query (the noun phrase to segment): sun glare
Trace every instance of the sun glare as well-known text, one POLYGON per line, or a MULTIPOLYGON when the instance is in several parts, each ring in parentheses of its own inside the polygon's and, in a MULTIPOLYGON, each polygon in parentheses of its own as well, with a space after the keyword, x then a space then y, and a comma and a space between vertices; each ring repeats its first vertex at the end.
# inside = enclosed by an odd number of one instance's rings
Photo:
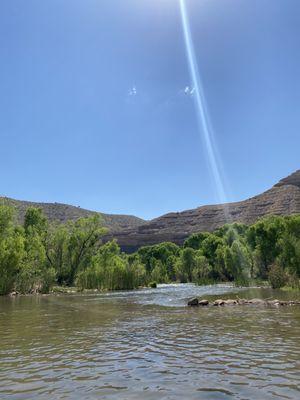
POLYGON ((221 203, 225 203, 227 199, 221 172, 220 161, 214 140, 214 135, 210 121, 209 114, 206 105, 205 97, 202 85, 192 37, 186 4, 185 0, 179 0, 182 25, 187 56, 191 79, 194 90, 194 96, 199 127, 199 131, 204 144, 210 169, 214 178, 218 199, 221 203))

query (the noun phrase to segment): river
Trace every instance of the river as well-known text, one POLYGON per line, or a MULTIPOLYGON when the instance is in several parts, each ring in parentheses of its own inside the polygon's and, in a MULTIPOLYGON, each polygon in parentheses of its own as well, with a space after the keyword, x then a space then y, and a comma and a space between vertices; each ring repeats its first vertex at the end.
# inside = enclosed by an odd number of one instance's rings
POLYGON ((195 295, 211 299, 217 296, 225 298, 243 297, 278 298, 291 298, 290 294, 264 289, 237 289, 224 285, 198 287, 191 284, 162 285, 155 289, 83 295, 59 295, 0 298, 0 399, 140 399, 162 399, 300 399, 300 306, 270 307, 245 305, 241 306, 187 308, 186 300, 195 295))

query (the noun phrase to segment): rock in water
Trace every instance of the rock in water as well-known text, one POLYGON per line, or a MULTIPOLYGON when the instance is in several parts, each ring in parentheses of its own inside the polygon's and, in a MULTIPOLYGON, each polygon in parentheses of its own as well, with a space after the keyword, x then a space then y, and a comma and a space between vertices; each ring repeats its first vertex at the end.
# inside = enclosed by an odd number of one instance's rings
POLYGON ((209 301, 205 299, 203 299, 199 301, 199 306, 208 306, 209 305, 209 301))
POLYGON ((225 301, 221 299, 218 299, 214 301, 213 305, 216 306, 221 306, 225 305, 225 301))
POLYGON ((238 304, 241 305, 248 304, 248 300, 246 299, 238 299, 238 304))
MULTIPOLYGON (((266 306, 277 306, 275 307, 283 306, 300 305, 300 301, 291 300, 289 301, 275 299, 273 300, 265 300, 256 298, 254 299, 231 299, 225 300, 221 299, 217 299, 211 304, 214 306, 225 306, 230 305, 228 306, 241 305, 246 305, 251 304, 249 305, 266 306)), ((191 306, 207 306, 210 304, 208 300, 205 299, 199 300, 196 298, 192 298, 194 299, 189 300, 188 305, 191 306)))
POLYGON ((199 305, 199 301, 198 298, 194 298, 188 301, 188 306, 197 306, 199 305))
POLYGON ((233 299, 230 299, 225 301, 225 305, 236 305, 239 303, 237 301, 233 299))
POLYGON ((266 303, 267 302, 261 299, 255 298, 256 299, 252 299, 247 302, 250 304, 261 305, 265 305, 266 303))

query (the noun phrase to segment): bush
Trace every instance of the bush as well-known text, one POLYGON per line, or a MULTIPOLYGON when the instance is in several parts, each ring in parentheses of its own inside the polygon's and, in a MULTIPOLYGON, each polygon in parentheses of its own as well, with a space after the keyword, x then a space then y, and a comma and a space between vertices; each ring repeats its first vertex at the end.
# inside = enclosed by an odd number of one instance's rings
POLYGON ((37 279, 35 271, 29 266, 27 265, 23 265, 18 274, 16 278, 16 281, 15 285, 17 292, 19 292, 23 294, 31 293, 38 289, 36 286, 37 284, 37 279))
POLYGON ((88 268, 84 271, 82 271, 77 275, 76 284, 79 290, 90 289, 101 289, 102 283, 102 276, 101 271, 100 271, 96 268, 92 266, 88 268))
POLYGON ((41 279, 41 286, 40 291, 45 294, 50 292, 50 291, 56 282, 56 272, 54 268, 46 268, 43 272, 41 279))
POLYGON ((270 284, 273 289, 277 289, 283 287, 287 282, 287 277, 283 269, 277 264, 273 264, 270 269, 268 275, 268 279, 270 284))
POLYGON ((195 266, 192 272, 193 283, 194 282, 195 282, 200 285, 206 284, 210 283, 211 279, 210 278, 211 268, 206 257, 199 255, 195 257, 195 266))
POLYGON ((42 270, 37 270, 28 265, 25 264, 20 270, 16 278, 15 288, 19 292, 23 294, 34 293, 45 293, 43 294, 49 293, 56 280, 56 273, 54 268, 45 268, 42 270))
POLYGON ((292 274, 288 276, 288 278, 287 285, 293 289, 295 289, 300 290, 300 281, 299 277, 295 274, 292 274))

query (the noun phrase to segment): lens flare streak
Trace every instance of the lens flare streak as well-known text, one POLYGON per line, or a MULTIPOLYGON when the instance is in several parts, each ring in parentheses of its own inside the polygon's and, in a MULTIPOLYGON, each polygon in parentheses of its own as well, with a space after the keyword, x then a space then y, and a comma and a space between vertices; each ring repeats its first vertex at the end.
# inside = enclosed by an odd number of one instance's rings
POLYGON ((215 183, 219 202, 223 203, 223 204, 227 202, 227 198, 221 173, 220 162, 218 159, 217 153, 214 142, 214 137, 210 122, 200 77, 198 71, 199 71, 194 49, 186 6, 185 0, 180 0, 180 10, 185 43, 192 84, 195 89, 194 94, 196 108, 199 126, 202 134, 202 138, 206 149, 209 164, 215 183))

